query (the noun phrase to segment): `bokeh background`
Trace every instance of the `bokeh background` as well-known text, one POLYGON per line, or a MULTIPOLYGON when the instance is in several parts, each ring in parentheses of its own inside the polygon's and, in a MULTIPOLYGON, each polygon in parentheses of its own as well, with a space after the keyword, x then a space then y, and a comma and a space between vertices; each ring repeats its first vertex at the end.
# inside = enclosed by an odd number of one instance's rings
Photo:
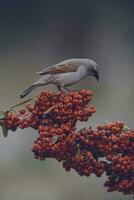
MULTIPOLYGON (((100 82, 98 83, 92 78, 84 80, 72 88, 79 89, 83 87, 93 89, 94 93, 93 102, 97 109, 96 113, 89 122, 78 124, 78 128, 91 125, 95 128, 96 125, 107 121, 123 120, 129 127, 133 128, 134 98, 134 65, 134 5, 134 1, 130 1, 120 0, 116 1, 78 0, 61 0, 57 1, 47 0, 0 0, 0 110, 5 110, 20 101, 17 94, 38 78, 35 72, 40 70, 44 66, 48 66, 65 59, 78 57, 83 58, 92 58, 100 65, 100 82)), ((106 177, 96 178, 93 174, 90 178, 80 177, 73 171, 66 173, 63 169, 60 164, 52 160, 47 160, 44 162, 34 160, 30 150, 33 140, 37 137, 37 133, 31 129, 18 130, 14 133, 10 132, 7 139, 3 138, 1 129, 0 146, 0 200, 72 200, 90 200, 88 199, 111 200, 131 199, 131 197, 126 197, 118 193, 107 193, 103 185, 106 177)), ((51 85, 43 89, 48 89, 54 91, 57 89, 51 85)), ((33 92, 29 97, 34 97, 42 88, 33 92)))

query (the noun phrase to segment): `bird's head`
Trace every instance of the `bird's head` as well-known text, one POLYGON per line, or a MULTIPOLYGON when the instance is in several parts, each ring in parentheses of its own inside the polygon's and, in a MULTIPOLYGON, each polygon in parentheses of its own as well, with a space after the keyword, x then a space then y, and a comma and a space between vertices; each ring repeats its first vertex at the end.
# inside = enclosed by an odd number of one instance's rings
POLYGON ((99 71, 97 63, 96 63, 92 60, 88 60, 87 71, 88 69, 88 74, 91 76, 95 77, 97 80, 98 82, 99 80, 99 71))

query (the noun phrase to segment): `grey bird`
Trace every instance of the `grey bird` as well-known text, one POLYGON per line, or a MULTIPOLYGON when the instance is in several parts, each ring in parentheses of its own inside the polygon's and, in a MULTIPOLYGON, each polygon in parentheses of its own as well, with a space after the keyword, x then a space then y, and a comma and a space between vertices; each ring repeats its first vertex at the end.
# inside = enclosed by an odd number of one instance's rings
POLYGON ((41 71, 37 72, 38 75, 42 75, 40 79, 36 82, 35 82, 29 87, 25 90, 23 91, 19 94, 20 98, 22 98, 29 94, 31 91, 38 87, 49 84, 53 84, 57 86, 57 87, 61 92, 63 89, 67 89, 66 86, 68 86, 72 85, 76 83, 82 79, 88 76, 92 76, 95 77, 99 82, 99 71, 97 66, 98 66, 94 61, 90 59, 86 59, 74 58, 75 59, 71 59, 65 60, 59 63, 44 69, 41 71))

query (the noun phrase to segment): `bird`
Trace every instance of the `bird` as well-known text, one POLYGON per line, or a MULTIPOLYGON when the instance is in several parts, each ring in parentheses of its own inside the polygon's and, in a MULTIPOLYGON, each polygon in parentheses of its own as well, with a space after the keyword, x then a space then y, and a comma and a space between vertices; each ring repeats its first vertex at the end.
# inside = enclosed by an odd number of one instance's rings
POLYGON ((88 76, 92 76, 95 77, 99 82, 99 71, 97 63, 91 59, 83 58, 74 58, 66 60, 65 60, 56 64, 46 68, 36 73, 42 77, 37 81, 35 82, 30 86, 26 89, 22 91, 19 95, 20 98, 24 98, 26 96, 36 88, 42 86, 49 84, 53 84, 56 85, 59 91, 68 90, 67 86, 70 86, 78 82, 88 76))

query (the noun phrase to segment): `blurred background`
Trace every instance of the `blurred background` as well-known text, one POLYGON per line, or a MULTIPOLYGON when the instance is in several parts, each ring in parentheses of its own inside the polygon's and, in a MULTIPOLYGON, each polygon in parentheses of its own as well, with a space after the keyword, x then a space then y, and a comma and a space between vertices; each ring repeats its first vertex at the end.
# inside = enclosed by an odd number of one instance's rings
MULTIPOLYGON (((25 0, 21 1, 17 0, 0 0, 0 99, 0 110, 5 110, 20 101, 17 94, 38 78, 35 72, 41 70, 43 66, 48 66, 69 58, 91 58, 99 64, 100 68, 100 82, 98 83, 92 78, 84 80, 75 86, 72 86, 71 89, 91 88, 94 92, 93 104, 98 108, 96 113, 87 123, 78 123, 78 128, 91 125, 95 128, 97 124, 104 123, 108 121, 123 120, 129 127, 133 128, 134 98, 134 91, 133 87, 134 83, 134 22, 134 15, 133 11, 134 5, 134 1, 130 1, 120 0, 116 1, 78 0, 61 0, 57 1, 47 0, 25 0)), ((18 130, 14 133, 10 132, 7 139, 3 138, 1 129, 0 146, 0 200, 60 200, 65 199, 76 200, 95 200, 99 198, 99 200, 111 200, 132 199, 116 192, 110 194, 106 192, 106 188, 102 185, 107 177, 96 178, 93 174, 90 178, 80 177, 73 171, 66 173, 58 162, 51 160, 47 160, 43 162, 34 160, 30 149, 33 142, 37 136, 37 132, 31 129, 18 130)), ((43 89, 43 88, 34 91, 28 97, 33 97, 43 89)), ((44 90, 56 91, 56 87, 48 86, 44 90)))

